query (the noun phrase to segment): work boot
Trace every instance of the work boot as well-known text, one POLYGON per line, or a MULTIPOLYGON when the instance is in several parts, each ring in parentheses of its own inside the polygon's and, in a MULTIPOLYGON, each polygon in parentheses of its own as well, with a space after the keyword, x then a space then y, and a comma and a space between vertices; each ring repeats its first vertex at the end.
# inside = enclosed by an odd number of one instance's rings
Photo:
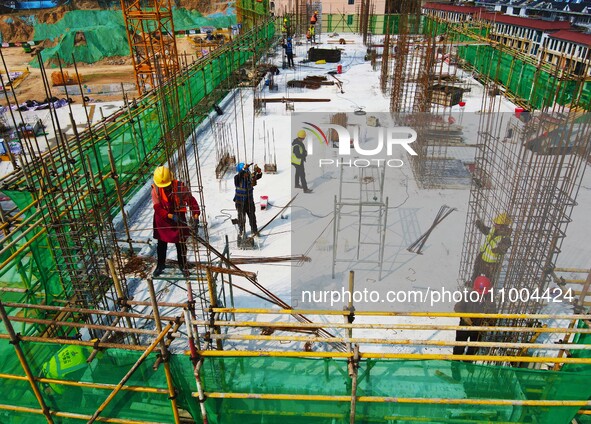
POLYGON ((155 278, 160 276, 163 272, 166 267, 165 265, 158 265, 154 271, 153 272, 152 276, 155 278))
POLYGON ((298 189, 302 188, 302 186, 298 184, 297 185, 296 183, 295 188, 298 189))
POLYGON ((311 193, 314 191, 310 189, 308 189, 307 188, 302 191, 307 194, 307 193, 311 193))
POLYGON ((188 268, 181 266, 179 266, 179 268, 181 272, 184 277, 189 277, 190 275, 190 270, 188 268))

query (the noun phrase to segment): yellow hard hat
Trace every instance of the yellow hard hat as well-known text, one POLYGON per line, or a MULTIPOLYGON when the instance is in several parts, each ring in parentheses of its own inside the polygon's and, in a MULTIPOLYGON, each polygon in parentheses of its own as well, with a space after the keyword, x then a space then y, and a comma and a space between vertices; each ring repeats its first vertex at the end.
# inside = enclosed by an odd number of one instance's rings
POLYGON ((306 137, 306 133, 305 130, 299 130, 297 134, 297 137, 300 138, 304 138, 306 137))
POLYGON ((493 221, 494 224, 499 225, 511 225, 512 221, 508 214, 504 212, 495 217, 493 221))
POLYGON ((168 168, 163 166, 158 166, 154 172, 154 182, 157 187, 165 187, 169 186, 172 182, 172 173, 168 168))

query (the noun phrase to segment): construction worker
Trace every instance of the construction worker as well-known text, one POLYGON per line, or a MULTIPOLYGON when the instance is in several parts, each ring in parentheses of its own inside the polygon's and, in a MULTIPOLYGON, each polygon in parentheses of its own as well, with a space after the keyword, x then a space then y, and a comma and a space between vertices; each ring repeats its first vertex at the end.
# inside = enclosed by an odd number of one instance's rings
POLYGON ((290 25, 289 21, 287 17, 286 16, 283 20, 282 26, 281 30, 285 37, 289 37, 290 35, 290 25))
POLYGON ((287 65, 288 67, 293 68, 295 67, 293 59, 294 55, 293 53, 293 49, 292 38, 288 37, 285 43, 281 44, 285 50, 286 55, 288 60, 287 65))
POLYGON ((475 261, 471 282, 481 275, 486 275, 491 281, 495 281, 502 265, 503 257, 511 245, 511 240, 510 238, 512 231, 510 227, 512 221, 507 213, 501 213, 494 218, 492 228, 487 226, 480 220, 476 220, 475 225, 486 237, 484 244, 480 247, 480 251, 475 261))
MULTIPOLYGON (((495 308, 490 291, 492 287, 491 281, 486 276, 480 275, 473 282, 472 292, 467 294, 466 298, 463 299, 454 306, 454 311, 458 313, 494 313, 495 308)), ((482 332, 475 330, 457 330, 455 340, 458 341, 466 341, 477 342, 480 338, 482 332)), ((483 326, 488 324, 484 318, 478 318, 462 317, 460 320, 460 326, 483 326)), ((474 346, 454 346, 453 351, 453 355, 473 355, 477 352, 478 348, 474 346)), ((452 374, 455 380, 460 380, 460 368, 455 361, 452 365, 452 374)))
MULTIPOLYGON (((46 362, 42 366, 43 375, 49 379, 78 381, 88 367, 86 360, 88 355, 86 348, 76 345, 69 345, 63 347, 46 362)), ((45 386, 45 392, 48 394, 63 395, 66 390, 68 390, 69 397, 74 398, 81 399, 82 391, 79 387, 75 387, 58 384, 50 383, 45 386)))
POLYGON ((292 149, 291 162, 295 169, 295 188, 303 188, 304 193, 310 193, 313 191, 308 188, 305 175, 305 169, 304 165, 307 155, 307 151, 303 142, 306 137, 306 133, 303 129, 298 131, 297 136, 292 143, 292 149))
POLYGON ((314 12, 310 19, 310 25, 314 27, 317 22, 318 18, 318 11, 314 11, 314 12))
POLYGON ((250 172, 250 165, 246 165, 242 162, 237 164, 236 169, 237 173, 234 178, 235 190, 234 202, 238 215, 239 239, 243 239, 245 235, 246 216, 248 216, 252 236, 256 236, 258 232, 256 219, 254 197, 254 187, 262 176, 262 172, 258 165, 254 165, 253 172, 250 172))
POLYGON ((154 173, 152 189, 152 196, 154 211, 154 238, 158 240, 157 249, 157 266, 153 273, 154 278, 160 276, 166 267, 167 243, 175 243, 177 251, 177 256, 179 267, 185 276, 189 275, 186 265, 186 256, 187 252, 185 241, 190 232, 186 218, 187 207, 194 221, 195 231, 197 228, 200 210, 196 199, 182 182, 174 179, 172 173, 167 167, 159 166, 154 173))
POLYGON ((308 31, 310 36, 309 40, 310 39, 312 43, 316 43, 315 28, 313 25, 311 25, 308 31))

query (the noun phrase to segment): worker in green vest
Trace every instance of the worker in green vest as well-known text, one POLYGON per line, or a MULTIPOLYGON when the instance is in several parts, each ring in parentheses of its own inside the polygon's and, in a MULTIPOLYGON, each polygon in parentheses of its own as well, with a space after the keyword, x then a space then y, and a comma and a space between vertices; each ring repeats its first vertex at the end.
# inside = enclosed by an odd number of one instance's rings
POLYGON ((307 156, 307 151, 303 141, 306 139, 306 131, 302 129, 298 131, 297 136, 292 143, 292 148, 291 161, 292 165, 295 169, 295 188, 302 188, 305 193, 310 193, 313 191, 308 188, 306 180, 304 163, 305 163, 307 156))
POLYGON ((499 272, 502 265, 503 258, 511 245, 511 238, 512 230, 509 226, 513 223, 508 214, 504 212, 496 216, 493 221, 493 226, 489 227, 483 224, 482 220, 476 220, 475 224, 480 232, 486 236, 484 243, 481 245, 479 253, 476 258, 471 281, 482 275, 488 277, 492 282, 496 281, 499 272))
MULTIPOLYGON (((75 345, 69 345, 62 348, 45 363, 42 368, 44 376, 49 379, 77 381, 87 369, 88 365, 86 361, 88 355, 86 350, 83 347, 75 345)), ((73 386, 67 386, 53 383, 49 383, 48 387, 50 393, 52 392, 58 395, 62 395, 66 387, 70 388, 73 386)))

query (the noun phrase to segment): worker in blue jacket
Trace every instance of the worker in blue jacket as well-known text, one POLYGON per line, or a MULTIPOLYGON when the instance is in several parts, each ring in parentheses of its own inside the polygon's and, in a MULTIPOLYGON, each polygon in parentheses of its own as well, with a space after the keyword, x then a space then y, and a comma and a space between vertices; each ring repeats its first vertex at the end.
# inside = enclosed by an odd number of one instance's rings
POLYGON ((241 162, 237 164, 236 169, 237 173, 234 178, 235 190, 234 202, 238 215, 239 237, 240 239, 244 238, 245 232, 246 216, 248 216, 252 236, 256 236, 258 232, 255 210, 254 195, 254 187, 259 179, 262 177, 262 170, 255 164, 252 174, 250 171, 250 164, 245 164, 241 162))
POLYGON ((291 68, 295 68, 293 57, 294 57, 293 50, 292 38, 288 37, 286 41, 282 45, 285 50, 288 62, 287 66, 291 68))

